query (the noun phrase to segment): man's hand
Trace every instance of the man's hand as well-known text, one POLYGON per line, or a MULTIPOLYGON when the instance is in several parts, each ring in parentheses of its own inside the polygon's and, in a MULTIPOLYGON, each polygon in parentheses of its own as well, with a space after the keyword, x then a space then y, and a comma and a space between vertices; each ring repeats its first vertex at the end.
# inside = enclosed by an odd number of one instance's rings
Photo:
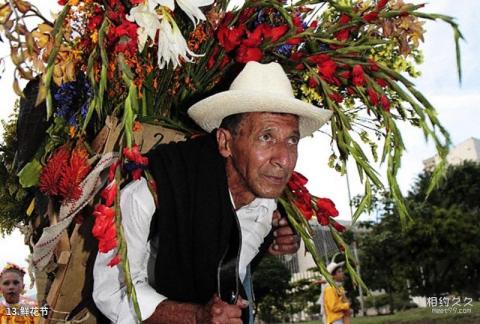
POLYGON ((241 298, 240 297, 235 305, 231 305, 224 302, 215 294, 212 298, 206 305, 202 305, 186 303, 180 303, 168 300, 161 302, 156 308, 154 314, 142 323, 146 324, 242 324, 241 315, 242 317, 242 309, 248 307, 248 302, 241 298))
POLYGON ((204 306, 198 314, 197 312, 197 324, 242 324, 242 309, 248 307, 248 302, 244 300, 240 297, 235 305, 230 305, 223 301, 215 294, 208 304, 204 306))
POLYGON ((281 217, 281 216, 277 209, 273 214, 272 219, 272 224, 275 229, 273 235, 274 233, 274 241, 270 246, 268 250, 270 254, 275 256, 287 254, 292 254, 296 252, 299 248, 300 239, 289 225, 286 219, 281 217))

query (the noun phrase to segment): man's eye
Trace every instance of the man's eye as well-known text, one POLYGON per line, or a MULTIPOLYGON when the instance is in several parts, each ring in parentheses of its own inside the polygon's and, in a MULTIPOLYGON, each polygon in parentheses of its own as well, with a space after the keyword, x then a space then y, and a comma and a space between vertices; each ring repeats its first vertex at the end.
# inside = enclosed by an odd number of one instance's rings
POLYGON ((299 138, 297 137, 290 137, 288 141, 289 144, 296 145, 299 143, 299 138))
POLYGON ((270 141, 272 138, 270 134, 269 134, 264 134, 260 136, 259 139, 261 141, 265 141, 263 142, 270 141))

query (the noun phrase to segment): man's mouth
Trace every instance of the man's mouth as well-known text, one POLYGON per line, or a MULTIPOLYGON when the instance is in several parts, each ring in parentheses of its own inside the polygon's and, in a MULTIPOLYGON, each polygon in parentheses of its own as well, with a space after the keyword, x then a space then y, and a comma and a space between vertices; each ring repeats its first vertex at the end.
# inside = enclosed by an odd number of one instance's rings
POLYGON ((284 178, 283 176, 279 176, 267 175, 264 177, 266 178, 271 182, 279 185, 283 185, 284 183, 284 178))

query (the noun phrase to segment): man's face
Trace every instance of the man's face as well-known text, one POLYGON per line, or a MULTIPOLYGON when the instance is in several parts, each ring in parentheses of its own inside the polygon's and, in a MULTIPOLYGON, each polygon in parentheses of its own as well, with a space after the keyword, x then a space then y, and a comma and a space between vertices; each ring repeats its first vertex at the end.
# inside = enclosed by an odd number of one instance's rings
POLYGON ((264 113, 246 113, 241 122, 237 134, 231 138, 231 156, 233 165, 244 182, 246 190, 252 192, 256 197, 269 198, 275 198, 280 196, 286 185, 294 169, 297 159, 297 146, 300 138, 298 117, 290 114, 264 113))
POLYGON ((0 282, 0 289, 7 303, 11 304, 15 304, 19 302, 21 292, 24 288, 23 279, 18 273, 12 271, 8 271, 1 275, 0 282))

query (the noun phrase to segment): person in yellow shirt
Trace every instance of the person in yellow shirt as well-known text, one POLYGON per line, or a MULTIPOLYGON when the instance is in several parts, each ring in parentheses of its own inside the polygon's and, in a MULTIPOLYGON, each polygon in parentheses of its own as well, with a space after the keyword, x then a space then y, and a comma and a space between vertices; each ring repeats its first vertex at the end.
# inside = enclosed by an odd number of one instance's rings
POLYGON ((343 266, 344 262, 336 263, 333 260, 327 267, 327 269, 336 283, 337 287, 327 284, 325 286, 323 293, 323 307, 324 321, 328 324, 350 324, 350 304, 345 295, 345 291, 341 286, 344 280, 343 266))
POLYGON ((9 262, 0 273, 0 291, 3 296, 3 300, 0 300, 0 324, 38 324, 40 317, 40 311, 35 301, 22 296, 21 295, 24 289, 24 279, 25 271, 20 267, 9 262))

